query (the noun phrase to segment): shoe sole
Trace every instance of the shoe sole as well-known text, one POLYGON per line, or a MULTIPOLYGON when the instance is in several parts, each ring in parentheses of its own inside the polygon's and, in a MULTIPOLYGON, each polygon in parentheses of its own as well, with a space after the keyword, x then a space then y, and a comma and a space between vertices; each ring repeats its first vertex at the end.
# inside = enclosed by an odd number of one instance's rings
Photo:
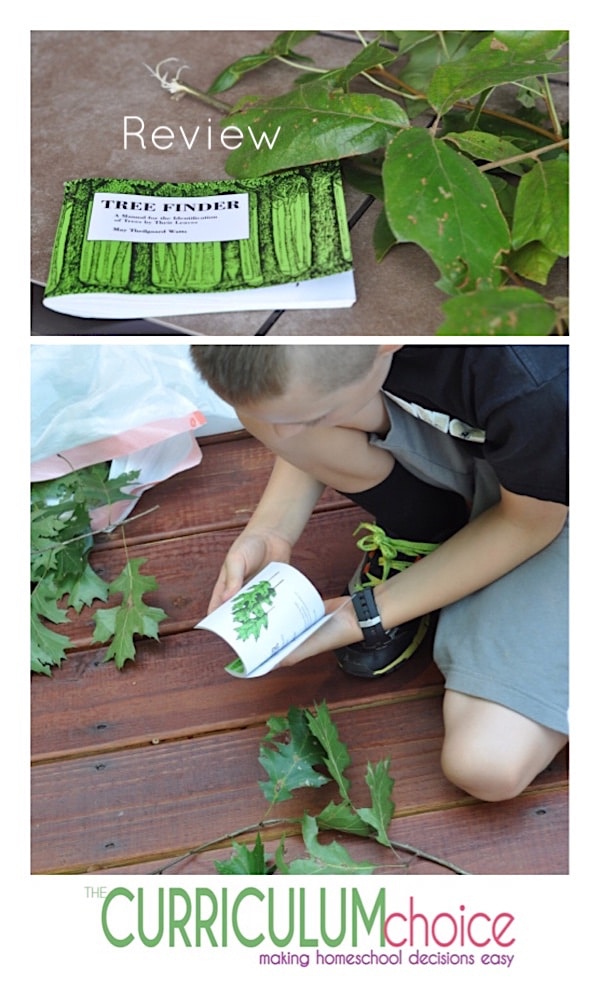
POLYGON ((411 643, 398 657, 385 667, 373 672, 371 676, 376 677, 384 675, 392 671, 398 667, 415 653, 423 641, 428 630, 430 618, 426 614, 421 620, 417 631, 411 643))

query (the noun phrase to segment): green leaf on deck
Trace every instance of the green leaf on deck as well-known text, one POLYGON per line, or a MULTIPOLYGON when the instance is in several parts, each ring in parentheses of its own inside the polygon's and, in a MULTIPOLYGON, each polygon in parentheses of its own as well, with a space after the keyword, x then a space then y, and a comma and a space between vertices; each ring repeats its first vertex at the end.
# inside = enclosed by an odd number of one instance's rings
POLYGON ((81 574, 68 583, 68 606, 73 607, 78 614, 84 605, 89 607, 95 600, 106 601, 109 593, 109 586, 93 569, 88 562, 81 574))
POLYGON ((345 848, 335 841, 327 845, 322 845, 318 840, 318 824, 314 817, 305 814, 302 823, 302 836, 310 857, 292 861, 288 864, 286 873, 293 875, 370 875, 374 870, 375 866, 368 862, 357 861, 352 858, 345 848))
POLYGON ((243 76, 265 65, 274 59, 282 57, 287 57, 310 64, 311 59, 294 51, 294 46, 314 33, 314 31, 287 31, 279 34, 269 46, 259 52, 241 57, 223 70, 215 79, 209 87, 209 93, 220 93, 233 87, 243 76))
POLYGON ((230 858, 224 861, 215 861, 215 867, 218 873, 224 875, 269 875, 269 870, 263 844, 259 834, 257 834, 253 849, 233 841, 233 852, 230 858))
POLYGON ((290 708, 286 718, 276 717, 269 720, 269 731, 261 745, 258 760, 268 775, 268 781, 260 781, 259 784, 267 801, 272 803, 281 802, 291 798, 291 793, 298 788, 319 788, 331 779, 314 769, 322 765, 324 757, 322 748, 310 731, 305 712, 297 708, 290 708))
POLYGON ((337 803, 331 802, 316 816, 319 827, 357 836, 368 837, 372 835, 372 827, 370 823, 362 819, 348 802, 337 803))
POLYGON ((330 715, 328 708, 324 702, 317 707, 314 715, 307 713, 307 720, 311 732, 319 742, 325 752, 324 763, 330 774, 337 784, 341 795, 346 801, 349 797, 349 782, 343 773, 349 765, 351 760, 346 744, 340 740, 337 728, 330 715))
POLYGON ((275 803, 289 799, 293 790, 304 787, 319 787, 331 780, 324 774, 317 772, 315 768, 323 765, 324 755, 322 747, 312 734, 304 711, 291 707, 286 718, 276 717, 269 721, 269 731, 260 748, 259 762, 268 774, 268 780, 258 782, 268 802, 275 803))
POLYGON ((357 810, 358 816, 375 829, 377 834, 376 840, 386 846, 390 846, 387 830, 394 814, 394 804, 391 796, 395 781, 389 776, 390 759, 379 761, 374 767, 368 762, 365 780, 371 792, 372 804, 370 808, 362 808, 357 810))
POLYGON ((93 618, 96 624, 93 636, 95 642, 103 643, 112 640, 106 652, 104 660, 114 659, 116 666, 121 668, 127 660, 135 658, 135 647, 133 641, 135 635, 158 639, 158 623, 168 616, 162 609, 148 606, 144 603, 143 598, 146 593, 157 589, 156 577, 140 574, 140 567, 146 560, 142 558, 136 558, 128 561, 121 573, 109 586, 109 595, 122 594, 121 604, 113 608, 98 610, 93 618))
POLYGON ((515 203, 512 239, 514 250, 534 241, 539 241, 550 251, 562 257, 568 256, 569 224, 568 188, 569 166, 567 159, 556 159, 545 161, 539 161, 520 181, 515 203))
POLYGON ((515 250, 510 254, 508 261, 509 270, 528 280, 544 286, 552 269, 559 256, 550 250, 540 242, 534 241, 525 245, 521 249, 515 250))
POLYGON ((61 661, 66 657, 66 650, 70 644, 70 640, 65 636, 48 629, 41 621, 37 614, 31 614, 31 648, 30 652, 31 664, 31 671, 51 676, 51 667, 60 665, 61 661))

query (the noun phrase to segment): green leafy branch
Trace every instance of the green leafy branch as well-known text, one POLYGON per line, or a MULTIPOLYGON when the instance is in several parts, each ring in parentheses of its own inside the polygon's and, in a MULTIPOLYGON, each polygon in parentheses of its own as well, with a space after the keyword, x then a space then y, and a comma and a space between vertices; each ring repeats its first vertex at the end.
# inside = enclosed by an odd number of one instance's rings
POLYGON ((203 853, 222 843, 231 843, 233 851, 229 859, 215 862, 217 873, 227 875, 371 875, 378 866, 372 862, 355 860, 343 845, 336 841, 324 843, 319 840, 319 833, 329 831, 375 841, 391 850, 395 862, 405 867, 410 862, 399 862, 398 851, 427 860, 461 875, 467 872, 448 861, 422 851, 411 845, 389 839, 389 829, 395 810, 392 795, 394 784, 389 772, 389 758, 366 766, 365 780, 370 796, 370 805, 356 808, 350 795, 350 783, 346 773, 352 759, 324 702, 310 711, 292 707, 284 717, 269 718, 267 732, 260 746, 259 761, 268 777, 259 783, 269 806, 264 818, 258 823, 219 837, 191 850, 160 868, 153 874, 161 874, 190 857, 203 853), (270 818, 270 811, 276 805, 292 798, 294 793, 304 788, 319 788, 331 782, 335 783, 338 793, 315 817, 306 813, 300 817, 270 818), (297 827, 301 833, 305 850, 305 857, 289 861, 285 857, 285 836, 281 838, 274 856, 267 856, 261 834, 274 826, 297 827), (255 832, 256 836, 252 846, 236 839, 255 832))
POLYGON ((553 93, 556 78, 566 71, 563 49, 568 39, 567 31, 387 31, 368 41, 358 31, 359 51, 344 65, 329 69, 315 67, 297 48, 316 32, 283 32, 263 51, 244 55, 219 73, 206 92, 211 100, 274 61, 281 66, 281 92, 272 97, 256 97, 238 103, 226 116, 226 124, 279 135, 275 145, 250 150, 243 143, 228 156, 227 169, 232 177, 257 177, 279 170, 327 160, 342 160, 346 181, 380 201, 380 212, 374 232, 374 250, 377 261, 401 243, 415 243, 423 249, 439 271, 437 286, 448 296, 443 307, 446 318, 436 332, 440 335, 542 335, 567 333, 567 301, 547 298, 543 292, 556 262, 568 255, 568 128, 559 118, 553 93), (307 70, 291 81, 287 74, 299 66, 307 70))
POLYGON ((157 589, 156 579, 139 572, 144 559, 129 560, 115 581, 106 582, 94 570, 89 561, 94 535, 91 525, 91 511, 129 498, 126 488, 134 483, 139 473, 133 472, 109 480, 109 465, 101 463, 47 482, 31 484, 31 671, 48 675, 64 660, 71 645, 70 637, 47 626, 68 623, 67 607, 78 613, 96 600, 104 602, 121 593, 121 601, 117 606, 96 612, 93 641, 105 643, 111 640, 104 659, 113 659, 118 669, 135 656, 134 634, 157 638, 158 623, 167 616, 162 609, 149 607, 143 601, 144 593, 157 589))

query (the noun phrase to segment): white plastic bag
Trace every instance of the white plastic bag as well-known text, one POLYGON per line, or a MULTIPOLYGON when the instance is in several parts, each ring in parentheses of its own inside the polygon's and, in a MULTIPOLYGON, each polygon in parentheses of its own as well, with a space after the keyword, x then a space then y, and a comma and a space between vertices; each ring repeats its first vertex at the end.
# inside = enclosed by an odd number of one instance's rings
MULTIPOLYGON (((110 522, 113 527, 128 514, 141 494, 151 486, 202 461, 197 438, 205 434, 216 434, 241 428, 233 409, 217 397, 194 370, 186 344, 161 345, 111 344, 34 344, 31 350, 31 482, 47 480, 102 461, 111 461, 111 478, 124 471, 139 470, 138 483, 131 489, 132 501, 110 509, 110 522)), ((96 514, 94 528, 104 527, 101 514, 96 514)))

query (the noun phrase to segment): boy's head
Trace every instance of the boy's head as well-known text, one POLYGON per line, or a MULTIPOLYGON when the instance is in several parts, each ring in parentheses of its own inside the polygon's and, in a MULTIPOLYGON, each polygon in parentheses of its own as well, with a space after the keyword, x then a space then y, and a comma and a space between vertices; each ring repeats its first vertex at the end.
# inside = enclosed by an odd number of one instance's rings
POLYGON ((347 425, 371 407, 388 373, 394 351, 400 350, 397 344, 369 345, 361 344, 318 346, 294 344, 198 345, 190 348, 194 364, 200 374, 214 391, 234 407, 241 422, 247 426, 256 421, 272 426, 278 436, 288 436, 309 427, 347 425))
POLYGON ((324 398, 331 393, 360 382, 367 377, 379 359, 386 355, 398 349, 396 345, 257 345, 195 345, 189 348, 194 366, 213 391, 235 407, 248 405, 285 396, 289 393, 308 388, 315 394, 324 398))
POLYGON ((357 345, 295 345, 195 345, 190 348, 195 367, 211 388, 234 407, 242 423, 256 420, 274 427, 278 436, 288 436, 313 425, 330 426, 351 422, 373 402, 385 380, 397 345, 357 345))

